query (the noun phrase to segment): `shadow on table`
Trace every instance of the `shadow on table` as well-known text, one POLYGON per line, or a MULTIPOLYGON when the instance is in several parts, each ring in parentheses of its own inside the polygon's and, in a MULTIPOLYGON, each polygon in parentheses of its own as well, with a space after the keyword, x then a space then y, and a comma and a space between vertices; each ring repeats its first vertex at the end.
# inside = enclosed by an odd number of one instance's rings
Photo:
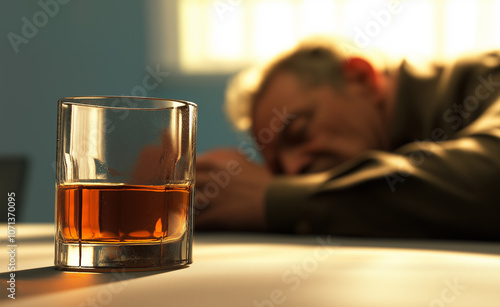
MULTIPOLYGON (((16 294, 21 292, 23 297, 54 293, 58 292, 83 288, 104 284, 109 284, 108 288, 112 292, 119 292, 127 284, 127 280, 140 278, 158 274, 162 274, 181 269, 186 268, 184 267, 171 270, 161 270, 141 272, 126 272, 119 269, 113 271, 101 273, 89 272, 75 272, 58 270, 51 266, 5 273, 0 273, 0 280, 7 281, 5 289, 9 286, 10 274, 15 272, 15 282, 16 294)), ((7 294, 11 294, 7 288, 7 293, 0 298, 0 301, 8 299, 7 294)))

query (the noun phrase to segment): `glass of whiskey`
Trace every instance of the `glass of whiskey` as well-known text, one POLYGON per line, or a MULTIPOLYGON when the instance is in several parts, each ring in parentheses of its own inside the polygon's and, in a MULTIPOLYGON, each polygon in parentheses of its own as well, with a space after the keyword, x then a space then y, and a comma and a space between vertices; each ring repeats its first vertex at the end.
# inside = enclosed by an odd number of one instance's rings
POLYGON ((193 200, 196 146, 197 105, 192 102, 154 98, 101 96, 97 97, 72 97, 60 99, 58 103, 56 170, 56 196, 55 265, 58 269, 82 271, 141 270, 170 269, 192 264, 193 214, 193 200))

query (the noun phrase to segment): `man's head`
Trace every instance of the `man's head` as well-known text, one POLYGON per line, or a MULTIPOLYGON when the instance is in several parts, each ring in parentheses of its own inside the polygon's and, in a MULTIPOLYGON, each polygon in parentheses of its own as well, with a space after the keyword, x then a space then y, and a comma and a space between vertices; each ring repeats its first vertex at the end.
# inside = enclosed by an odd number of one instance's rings
POLYGON ((269 65, 250 101, 251 130, 261 151, 266 163, 275 174, 291 174, 312 173, 326 170, 355 157, 371 149, 387 149, 389 145, 389 128, 391 117, 391 109, 387 97, 387 91, 383 75, 376 71, 369 62, 360 58, 344 58, 331 47, 309 45, 299 47, 269 65))

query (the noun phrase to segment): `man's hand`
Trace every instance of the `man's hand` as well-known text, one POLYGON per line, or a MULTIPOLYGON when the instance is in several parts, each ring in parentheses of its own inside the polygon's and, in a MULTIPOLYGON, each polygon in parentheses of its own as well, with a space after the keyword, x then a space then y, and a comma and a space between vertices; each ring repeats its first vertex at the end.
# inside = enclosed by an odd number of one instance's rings
POLYGON ((265 192, 272 179, 272 175, 265 167, 249 161, 247 157, 232 149, 223 149, 209 152, 198 157, 196 165, 196 187, 194 207, 195 213, 195 228, 203 230, 246 230, 261 231, 266 229, 265 220, 265 192))

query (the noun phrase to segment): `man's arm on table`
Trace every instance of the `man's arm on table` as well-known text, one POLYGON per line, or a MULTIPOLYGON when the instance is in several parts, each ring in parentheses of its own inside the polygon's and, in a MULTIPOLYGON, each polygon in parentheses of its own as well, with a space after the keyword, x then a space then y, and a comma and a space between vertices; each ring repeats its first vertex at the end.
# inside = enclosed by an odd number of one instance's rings
POLYGON ((500 190, 500 102, 495 103, 480 118, 457 134, 454 139, 440 142, 418 142, 405 145, 393 153, 374 151, 328 172, 312 175, 276 178, 266 192, 266 211, 267 223, 271 231, 305 233, 328 233, 344 235, 478 239, 500 240, 500 229, 498 225, 500 190))

